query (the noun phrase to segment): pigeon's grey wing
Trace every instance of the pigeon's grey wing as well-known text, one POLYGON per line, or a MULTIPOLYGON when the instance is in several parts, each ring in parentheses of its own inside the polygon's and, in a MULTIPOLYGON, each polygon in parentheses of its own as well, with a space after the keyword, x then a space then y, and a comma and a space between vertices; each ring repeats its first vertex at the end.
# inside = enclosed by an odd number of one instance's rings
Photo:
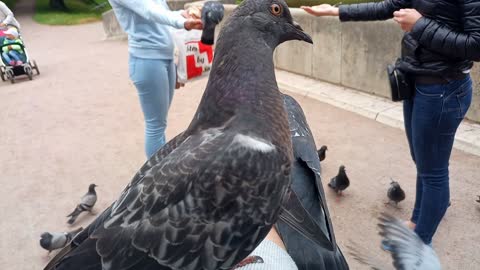
POLYGON ((439 259, 432 248, 424 244, 415 232, 404 225, 403 221, 402 221, 387 214, 382 214, 379 220, 380 235, 384 237, 392 248, 391 254, 393 259, 393 264, 397 270, 441 270, 441 265, 439 259))
POLYGON ((89 207, 93 207, 95 204, 97 200, 97 195, 95 194, 91 194, 89 193, 82 197, 81 204, 89 207))
POLYGON ((64 233, 59 233, 55 232, 50 234, 52 234, 52 240, 51 245, 52 249, 58 249, 63 247, 67 244, 68 238, 67 240, 67 235, 64 233))
POLYGON ((249 254, 267 234, 276 217, 278 209, 269 209, 268 194, 278 191, 278 181, 270 181, 261 188, 249 194, 237 194, 248 185, 255 186, 256 183, 248 183, 248 179, 256 180, 260 175, 266 179, 275 179, 289 170, 280 167, 275 151, 270 152, 254 151, 238 146, 235 142, 235 134, 218 130, 212 130, 198 135, 192 136, 159 163, 151 168, 136 185, 127 190, 113 207, 110 217, 91 237, 97 240, 97 250, 106 269, 122 270, 127 269, 137 269, 146 254, 161 264, 174 268, 189 269, 229 269, 249 254), (239 209, 243 203, 253 199, 254 209, 239 209), (271 223, 263 224, 265 220, 256 220, 259 214, 267 216, 271 223))

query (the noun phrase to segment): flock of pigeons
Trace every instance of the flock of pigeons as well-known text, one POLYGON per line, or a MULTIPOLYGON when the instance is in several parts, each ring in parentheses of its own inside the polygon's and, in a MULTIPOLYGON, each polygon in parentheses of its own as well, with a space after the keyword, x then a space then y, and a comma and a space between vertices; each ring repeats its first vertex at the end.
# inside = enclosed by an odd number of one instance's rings
MULTIPOLYGON (((336 243, 320 177, 320 162, 325 159, 327 147, 323 146, 317 152, 312 135, 300 106, 293 98, 280 93, 276 82, 273 61, 273 51, 280 43, 290 40, 299 40, 312 43, 311 39, 293 19, 284 0, 245 0, 233 13, 221 31, 217 41, 216 52, 208 83, 194 119, 186 130, 170 141, 144 164, 117 200, 94 220, 88 227, 65 233, 42 233, 40 246, 49 251, 64 248, 46 265, 45 270, 101 270, 160 270, 183 269, 189 270, 236 269, 264 238, 274 225, 279 231, 289 253, 301 270, 348 269, 348 265, 336 243)), ((441 266, 433 250, 422 242, 416 234, 395 217, 383 215, 379 220, 380 235, 392 246, 393 267, 403 270, 440 270, 441 266)), ((91 212, 97 200, 96 185, 91 183, 88 191, 69 217, 68 224, 74 224, 81 212, 91 212)), ((327 185, 339 195, 351 185, 343 165, 327 185)), ((393 181, 387 193, 389 200, 397 204, 405 199, 405 193, 397 182, 393 181)), ((377 269, 383 269, 387 265, 374 266, 372 257, 359 252, 354 252, 355 258, 377 269)))

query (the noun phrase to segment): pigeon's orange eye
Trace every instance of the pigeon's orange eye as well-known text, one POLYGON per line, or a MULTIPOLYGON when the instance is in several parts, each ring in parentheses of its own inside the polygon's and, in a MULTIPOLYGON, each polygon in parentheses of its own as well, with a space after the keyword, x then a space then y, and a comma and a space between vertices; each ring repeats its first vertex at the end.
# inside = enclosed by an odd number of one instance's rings
POLYGON ((276 4, 272 4, 271 7, 271 13, 276 16, 277 16, 281 15, 283 10, 281 5, 276 4))

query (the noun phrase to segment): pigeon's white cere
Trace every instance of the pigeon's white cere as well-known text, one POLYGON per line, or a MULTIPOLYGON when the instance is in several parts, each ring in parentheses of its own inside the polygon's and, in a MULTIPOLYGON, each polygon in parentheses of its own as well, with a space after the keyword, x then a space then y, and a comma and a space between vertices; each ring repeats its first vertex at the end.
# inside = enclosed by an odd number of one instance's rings
POLYGON ((265 153, 275 150, 275 146, 269 142, 253 137, 241 134, 237 134, 233 140, 234 144, 236 144, 246 148, 258 151, 265 153))

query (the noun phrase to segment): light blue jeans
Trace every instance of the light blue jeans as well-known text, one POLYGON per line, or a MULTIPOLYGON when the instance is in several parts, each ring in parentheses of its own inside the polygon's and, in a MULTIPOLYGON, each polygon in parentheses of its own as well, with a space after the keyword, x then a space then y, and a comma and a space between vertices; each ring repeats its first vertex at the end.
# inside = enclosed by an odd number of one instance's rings
POLYGON ((154 154, 166 143, 165 134, 168 112, 174 93, 176 78, 176 70, 173 60, 163 59, 146 59, 140 58, 130 55, 129 62, 129 71, 130 77, 134 84, 138 92, 140 102, 144 116, 145 124, 145 151, 148 159, 154 154))

